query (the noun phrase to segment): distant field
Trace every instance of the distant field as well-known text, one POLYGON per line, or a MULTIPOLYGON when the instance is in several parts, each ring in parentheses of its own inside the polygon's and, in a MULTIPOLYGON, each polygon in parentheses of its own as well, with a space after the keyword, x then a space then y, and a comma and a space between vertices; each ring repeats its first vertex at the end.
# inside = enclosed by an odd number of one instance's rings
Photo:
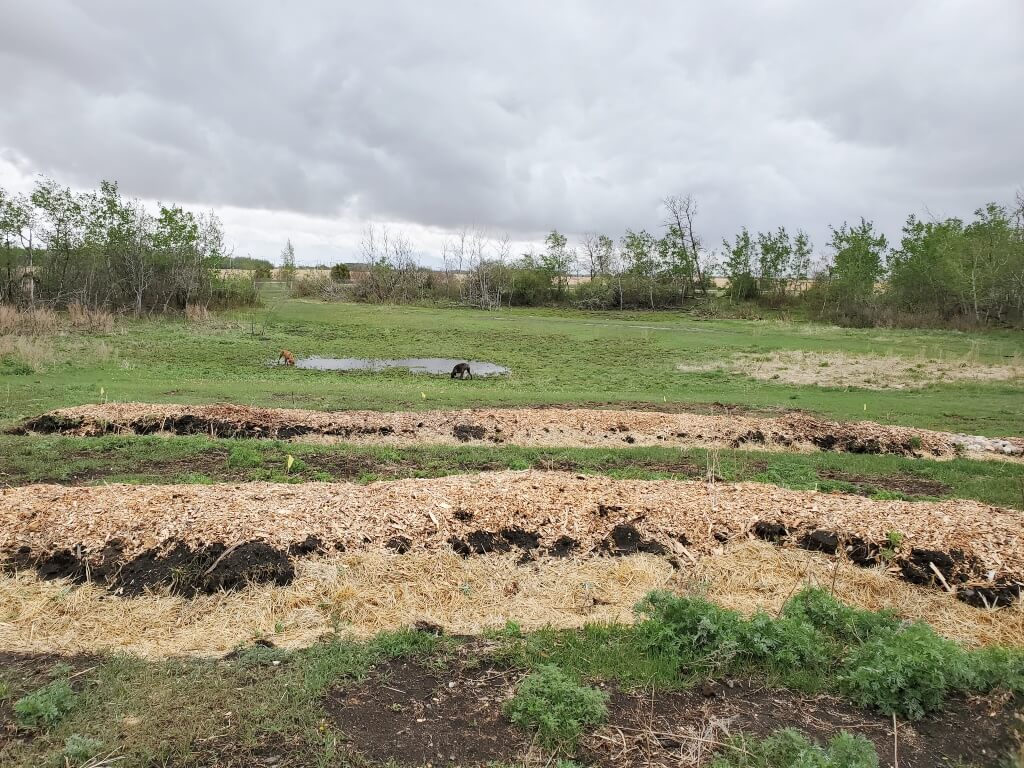
POLYGON ((14 357, 0 357, 0 420, 6 422, 57 407, 100 401, 203 402, 228 401, 246 404, 324 409, 408 409, 556 403, 730 403, 761 409, 804 409, 842 420, 860 419, 992 435, 1018 435, 1024 432, 1024 388, 1019 381, 951 381, 911 391, 822 387, 753 379, 728 368, 734 355, 764 355, 787 350, 855 355, 897 355, 958 365, 1016 365, 1024 355, 1023 334, 1003 330, 972 334, 940 331, 858 330, 776 321, 700 320, 681 313, 601 314, 559 310, 481 312, 472 310, 325 303, 284 298, 278 287, 269 290, 264 309, 219 316, 200 324, 161 320, 125 321, 109 336, 74 335, 35 341, 38 364, 25 366, 14 357), (456 383, 446 377, 415 376, 404 371, 339 374, 268 366, 283 347, 300 356, 355 357, 458 357, 499 363, 512 369, 509 377, 456 383), (711 369, 679 371, 680 364, 711 369))

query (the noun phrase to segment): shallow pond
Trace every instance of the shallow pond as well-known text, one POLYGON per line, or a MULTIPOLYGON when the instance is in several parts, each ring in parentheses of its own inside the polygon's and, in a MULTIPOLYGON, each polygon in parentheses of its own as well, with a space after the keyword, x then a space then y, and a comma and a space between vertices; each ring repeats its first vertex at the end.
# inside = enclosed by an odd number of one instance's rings
POLYGON ((488 362, 458 359, 438 358, 373 359, 365 358, 336 358, 309 357, 296 359, 296 367, 306 369, 336 371, 357 371, 361 370, 380 371, 389 368, 404 368, 414 373, 450 375, 454 366, 461 362, 468 362, 473 376, 492 376, 508 374, 509 368, 488 362))

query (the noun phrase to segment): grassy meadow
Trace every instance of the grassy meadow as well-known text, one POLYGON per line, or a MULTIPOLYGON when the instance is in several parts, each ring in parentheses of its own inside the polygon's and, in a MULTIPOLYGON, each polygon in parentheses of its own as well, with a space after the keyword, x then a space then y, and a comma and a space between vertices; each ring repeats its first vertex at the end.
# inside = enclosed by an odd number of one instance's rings
POLYGON ((681 373, 676 366, 715 363, 739 353, 767 354, 787 350, 906 356, 997 364, 1024 358, 1024 335, 1010 331, 975 333, 840 328, 778 320, 702 320, 684 313, 658 312, 621 315, 560 310, 479 312, 474 310, 352 304, 286 299, 277 288, 268 289, 263 309, 218 315, 198 324, 179 320, 130 320, 119 323, 113 333, 99 336, 75 335, 29 340, 27 348, 0 355, 0 423, 59 407, 107 400, 193 403, 222 401, 276 407, 386 410, 561 403, 729 403, 760 409, 802 409, 840 420, 869 419, 882 422, 991 435, 1011 435, 1024 433, 1024 387, 1008 382, 937 384, 918 390, 869 390, 789 385, 716 370, 681 373), (302 357, 454 357, 494 362, 511 368, 509 377, 459 382, 395 370, 379 373, 338 373, 269 366, 283 347, 302 357))

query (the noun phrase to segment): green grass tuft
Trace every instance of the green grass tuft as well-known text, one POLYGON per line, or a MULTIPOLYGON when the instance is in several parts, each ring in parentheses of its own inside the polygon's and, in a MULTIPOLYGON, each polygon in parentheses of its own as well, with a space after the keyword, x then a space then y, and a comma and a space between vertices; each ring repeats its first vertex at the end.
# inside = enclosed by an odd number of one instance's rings
POLYGON ((247 445, 236 445, 231 448, 227 462, 227 466, 232 469, 241 469, 258 468, 263 465, 263 457, 261 453, 254 448, 247 445))

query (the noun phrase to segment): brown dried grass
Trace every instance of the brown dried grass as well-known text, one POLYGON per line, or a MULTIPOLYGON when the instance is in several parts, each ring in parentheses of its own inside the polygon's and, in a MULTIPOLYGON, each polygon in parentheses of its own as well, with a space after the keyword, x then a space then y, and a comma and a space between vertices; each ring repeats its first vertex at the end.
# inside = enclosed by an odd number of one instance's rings
POLYGON ((764 543, 751 541, 738 543, 729 547, 724 554, 699 560, 691 575, 707 588, 709 598, 724 606, 748 614, 757 610, 778 613, 788 598, 805 586, 815 586, 831 591, 842 601, 869 610, 892 609, 903 619, 926 621, 945 636, 972 646, 993 644, 1024 647, 1024 604, 1019 603, 1002 609, 986 610, 972 607, 939 590, 920 587, 894 577, 881 568, 867 569, 857 567, 844 560, 805 551, 785 550, 764 543))
POLYGON ((42 338, 20 335, 0 335, 0 358, 10 358, 22 364, 33 372, 40 372, 55 360, 56 354, 50 341, 42 338))
POLYGON ((210 313, 206 306, 195 304, 187 304, 184 311, 186 321, 192 323, 204 323, 209 321, 210 317, 210 313))
MULTIPOLYGON (((769 355, 744 353, 735 355, 724 365, 728 370, 761 380, 776 380, 791 384, 827 387, 851 387, 876 390, 895 389, 919 389, 941 382, 972 381, 1024 381, 1024 366, 1018 358, 1009 364, 990 365, 979 362, 976 355, 954 358, 937 359, 922 356, 910 357, 895 355, 852 355, 841 352, 817 352, 787 349, 769 355)), ((720 362, 703 365, 679 365, 678 371, 705 371, 723 367, 720 362)))
POLYGON ((68 304, 69 321, 74 329, 103 333, 111 333, 114 326, 114 315, 106 309, 88 307, 77 302, 68 304))
POLYGON ((60 327, 58 315, 52 310, 48 308, 20 309, 10 305, 0 305, 0 334, 17 334, 33 336, 43 336, 56 334, 60 327))
POLYGON ((989 611, 972 608, 946 594, 902 583, 882 572, 835 566, 835 560, 824 555, 780 550, 766 544, 750 542, 729 547, 723 552, 700 560, 692 568, 675 571, 665 559, 647 555, 613 558, 545 559, 525 567, 516 565, 515 555, 493 555, 464 559, 449 552, 400 554, 338 554, 298 562, 295 581, 288 587, 251 587, 244 591, 186 599, 161 593, 133 599, 112 598, 101 586, 39 581, 31 572, 0 576, 0 647, 6 650, 68 653, 122 650, 150 657, 222 654, 257 637, 268 637, 281 647, 302 647, 337 629, 364 637, 424 620, 441 625, 450 633, 477 634, 515 620, 527 631, 547 626, 565 628, 596 622, 632 622, 632 605, 653 588, 705 594, 723 605, 748 613, 757 610, 777 611, 788 596, 807 583, 832 588, 841 599, 867 609, 890 608, 906 618, 928 620, 941 634, 969 645, 1024 646, 1024 610, 1019 606, 989 611))

